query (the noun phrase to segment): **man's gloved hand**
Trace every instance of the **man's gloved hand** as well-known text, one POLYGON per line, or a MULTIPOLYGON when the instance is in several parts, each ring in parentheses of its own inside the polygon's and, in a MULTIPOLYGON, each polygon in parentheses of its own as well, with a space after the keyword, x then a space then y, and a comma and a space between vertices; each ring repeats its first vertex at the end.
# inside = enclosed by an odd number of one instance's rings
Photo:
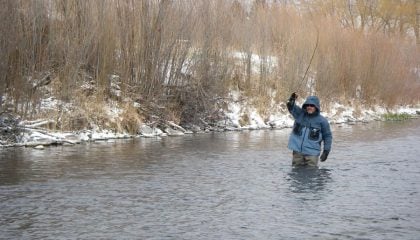
POLYGON ((298 98, 298 94, 297 96, 296 92, 293 92, 290 97, 289 100, 289 101, 292 100, 294 101, 295 100, 298 98))
POLYGON ((322 162, 326 161, 327 158, 329 154, 329 151, 325 150, 324 150, 320 157, 320 161, 322 162))
POLYGON ((296 100, 298 96, 297 96, 296 92, 293 92, 290 97, 287 103, 287 107, 289 111, 292 111, 293 107, 295 104, 295 100, 296 100))

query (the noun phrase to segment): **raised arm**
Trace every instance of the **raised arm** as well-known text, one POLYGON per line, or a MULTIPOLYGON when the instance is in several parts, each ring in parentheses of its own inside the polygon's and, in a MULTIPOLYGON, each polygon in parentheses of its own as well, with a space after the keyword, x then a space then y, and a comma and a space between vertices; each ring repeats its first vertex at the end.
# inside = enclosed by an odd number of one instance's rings
POLYGON ((295 102, 298 96, 295 92, 293 92, 290 97, 287 103, 287 106, 288 110, 292 115, 295 119, 300 113, 301 115, 302 109, 300 107, 295 104, 295 102))

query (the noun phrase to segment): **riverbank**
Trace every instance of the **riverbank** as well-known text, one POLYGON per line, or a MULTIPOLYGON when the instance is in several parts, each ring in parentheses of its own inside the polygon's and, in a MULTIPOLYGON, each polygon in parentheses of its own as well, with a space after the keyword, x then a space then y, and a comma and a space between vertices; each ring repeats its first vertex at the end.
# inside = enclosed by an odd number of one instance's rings
MULTIPOLYGON (((110 129, 99 127, 95 125, 90 129, 86 129, 77 131, 56 131, 40 126, 47 126, 50 120, 46 119, 40 119, 31 121, 17 120, 14 128, 6 125, 7 122, 11 122, 10 115, 8 120, 3 117, 1 123, 3 137, 5 132, 11 134, 15 137, 15 141, 11 143, 4 140, 0 141, 0 148, 19 147, 31 147, 42 150, 45 146, 70 145, 99 141, 109 141, 115 139, 162 137, 181 136, 187 134, 230 131, 240 131, 264 129, 279 129, 288 128, 293 125, 293 119, 287 111, 284 104, 281 104, 267 116, 265 117, 258 113, 258 110, 245 104, 238 104, 239 101, 232 101, 227 108, 222 114, 224 118, 212 124, 204 124, 200 126, 192 124, 182 126, 170 121, 165 121, 164 128, 160 128, 151 123, 140 123, 136 134, 130 134, 126 132, 117 132, 110 129)), ((407 116, 411 118, 418 118, 420 114, 420 105, 410 106, 401 106, 393 108, 387 108, 379 106, 364 108, 359 105, 351 104, 345 106, 342 104, 334 103, 326 110, 321 113, 333 124, 347 124, 368 123, 374 121, 389 121, 388 116, 407 116)))

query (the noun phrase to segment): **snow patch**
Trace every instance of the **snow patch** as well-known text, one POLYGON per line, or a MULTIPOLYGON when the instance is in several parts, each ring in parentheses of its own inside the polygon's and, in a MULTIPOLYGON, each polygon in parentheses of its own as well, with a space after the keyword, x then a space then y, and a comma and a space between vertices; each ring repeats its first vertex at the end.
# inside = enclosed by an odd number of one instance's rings
MULTIPOLYGON (((250 104, 238 91, 232 91, 229 95, 229 99, 227 107, 223 112, 225 119, 219 122, 217 130, 246 130, 274 128, 289 128, 293 126, 294 120, 287 110, 284 103, 277 104, 273 101, 270 103, 268 116, 262 116, 257 109, 250 104), (241 126, 243 120, 247 125, 241 126)), ((107 129, 103 129, 98 126, 91 126, 91 130, 85 130, 77 132, 58 132, 50 131, 37 127, 49 119, 41 119, 33 121, 21 121, 20 125, 28 130, 19 135, 19 144, 23 146, 32 146, 67 143, 72 144, 89 141, 93 141, 130 138, 135 136, 124 133, 119 133, 107 129)), ((420 111, 420 104, 413 106, 400 106, 392 109, 379 106, 368 107, 352 102, 344 104, 335 101, 326 111, 321 112, 332 124, 336 124, 362 122, 368 122, 382 119, 382 115, 389 113, 419 115, 420 111)), ((172 122, 171 128, 164 129, 164 131, 158 128, 150 127, 146 125, 139 126, 138 136, 145 137, 157 137, 183 135, 190 132, 172 122)), ((70 112, 72 108, 71 104, 65 103, 52 97, 42 100, 42 109, 66 109, 70 112)), ((106 113, 111 119, 121 118, 123 111, 119 106, 117 102, 111 102, 105 107, 106 113)), ((296 103, 300 106, 303 104, 298 102, 296 103)))

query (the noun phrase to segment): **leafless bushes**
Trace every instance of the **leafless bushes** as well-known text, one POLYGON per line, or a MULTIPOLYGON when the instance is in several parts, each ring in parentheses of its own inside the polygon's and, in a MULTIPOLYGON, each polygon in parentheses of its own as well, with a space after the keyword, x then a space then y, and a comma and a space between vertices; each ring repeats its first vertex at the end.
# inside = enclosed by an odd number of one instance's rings
MULTIPOLYGON (((419 79, 419 52, 412 38, 418 39, 418 19, 414 18, 419 4, 414 1, 405 1, 396 14, 384 1, 378 1, 380 11, 373 15, 372 6, 351 5, 352 1, 340 1, 332 7, 324 1, 313 1, 297 6, 279 3, 269 4, 264 1, 255 1, 249 5, 233 0, 172 0, 149 0, 139 1, 117 0, 69 0, 41 1, 8 0, 1 1, 0 54, 0 109, 12 104, 14 111, 27 118, 36 113, 41 98, 49 94, 67 102, 77 103, 89 111, 88 103, 81 104, 77 99, 96 99, 89 104, 103 104, 113 97, 111 75, 119 75, 121 95, 113 99, 119 102, 141 101, 145 108, 160 111, 159 116, 178 122, 203 119, 219 107, 215 99, 223 97, 229 89, 238 89, 246 95, 254 98, 261 108, 273 99, 284 100, 288 92, 297 91, 302 95, 314 93, 328 99, 345 99, 354 98, 367 103, 381 103, 390 105, 418 101, 419 79), (41 78, 50 72, 50 84, 34 88, 34 81, 41 78), (79 91, 87 82, 90 86, 89 91, 79 91), (315 50, 313 61, 311 57, 315 50)), ((125 114, 134 122, 144 120, 134 114, 153 114, 128 109, 125 114)), ((133 129, 126 121, 120 128, 133 129)))
POLYGON ((0 145, 4 145, 17 142, 20 135, 22 131, 18 126, 20 119, 16 116, 12 114, 3 112, 0 112, 0 145))

